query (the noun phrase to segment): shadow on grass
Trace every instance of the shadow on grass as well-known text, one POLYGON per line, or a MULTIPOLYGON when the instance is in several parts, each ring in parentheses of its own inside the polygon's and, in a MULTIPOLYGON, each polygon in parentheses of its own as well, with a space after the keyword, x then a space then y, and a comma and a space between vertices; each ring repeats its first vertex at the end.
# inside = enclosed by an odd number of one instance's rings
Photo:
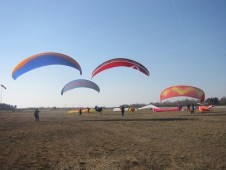
POLYGON ((90 120, 92 119, 86 120, 78 120, 81 121, 129 121, 127 122, 132 121, 187 121, 194 120, 198 120, 198 118, 162 118, 146 119, 141 119, 135 118, 137 119, 130 119, 123 118, 119 119, 96 119, 90 120))

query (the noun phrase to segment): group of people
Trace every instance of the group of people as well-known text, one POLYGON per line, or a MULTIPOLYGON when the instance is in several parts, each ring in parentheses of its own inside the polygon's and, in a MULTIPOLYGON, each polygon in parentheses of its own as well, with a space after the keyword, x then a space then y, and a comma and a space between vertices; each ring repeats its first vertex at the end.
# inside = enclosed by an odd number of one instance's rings
POLYGON ((193 104, 190 105, 189 103, 187 106, 187 110, 189 113, 189 110, 191 114, 194 114, 195 109, 195 105, 193 104))
MULTIPOLYGON (((120 107, 122 117, 124 117, 125 109, 125 107, 123 105, 121 106, 120 107)), ((102 107, 97 107, 96 105, 95 110, 98 112, 102 112, 102 107)), ((79 115, 82 115, 82 110, 80 107, 79 111, 79 115)), ((91 108, 87 108, 87 112, 89 113, 90 109, 91 108)))
MULTIPOLYGON (((35 121, 38 122, 39 122, 40 118, 39 120, 39 115, 40 111, 37 107, 37 109, 35 109, 34 113, 35 121)), ((82 110, 80 107, 79 112, 80 117, 82 114, 82 110)), ((88 106, 87 108, 87 112, 89 113, 90 112, 90 108, 88 106)))
MULTIPOLYGON (((190 111, 191 114, 194 114, 195 109, 195 105, 193 104, 190 105, 189 103, 187 106, 187 111, 190 111)), ((35 121, 38 122, 39 122, 39 115, 40 111, 37 109, 39 108, 37 108, 34 113, 35 121)), ((124 118, 125 108, 123 105, 121 106, 120 107, 122 118, 123 116, 124 118)), ((182 107, 179 103, 177 106, 180 111, 182 108, 182 107)), ((82 110, 80 107, 79 111, 79 115, 82 115, 82 110)), ((90 109, 88 106, 87 111, 89 114, 90 109)), ((102 107, 101 110, 102 112, 102 107)))
MULTIPOLYGON (((194 114, 195 109, 195 105, 193 104, 190 105, 189 103, 187 106, 187 112, 191 112, 189 113, 194 114)), ((183 108, 182 107, 178 102, 177 106, 179 111, 183 108)))
MULTIPOLYGON (((82 108, 80 108, 79 110, 79 114, 81 117, 82 113, 82 108)), ((90 108, 88 106, 87 108, 87 112, 89 113, 90 112, 90 108)))

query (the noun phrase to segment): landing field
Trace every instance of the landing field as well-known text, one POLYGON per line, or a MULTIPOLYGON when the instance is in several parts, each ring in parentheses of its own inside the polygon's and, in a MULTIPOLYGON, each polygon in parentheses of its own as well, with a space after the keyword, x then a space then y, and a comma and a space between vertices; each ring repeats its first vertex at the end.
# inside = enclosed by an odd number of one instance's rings
POLYGON ((132 113, 126 111, 123 119, 119 112, 113 112, 112 109, 105 110, 101 113, 83 113, 80 117, 78 113, 72 114, 67 113, 69 110, 41 110, 40 117, 40 122, 34 122, 33 111, 0 112, 0 170, 11 169, 85 169, 108 170, 128 169, 135 170, 166 169, 170 170, 179 169, 191 170, 218 169, 226 169, 226 108, 213 108, 211 112, 205 113, 196 113, 192 115, 188 112, 169 112, 155 113, 149 110, 139 111, 132 113))

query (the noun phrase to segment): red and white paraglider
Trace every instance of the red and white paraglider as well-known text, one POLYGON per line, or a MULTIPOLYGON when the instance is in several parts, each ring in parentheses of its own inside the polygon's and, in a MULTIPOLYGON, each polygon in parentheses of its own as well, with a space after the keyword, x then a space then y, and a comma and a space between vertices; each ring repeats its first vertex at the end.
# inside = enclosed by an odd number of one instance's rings
POLYGON ((98 66, 99 67, 96 67, 92 73, 91 78, 92 78, 101 72, 105 70, 110 69, 116 67, 129 67, 139 71, 148 76, 150 75, 150 74, 147 68, 141 64, 133 60, 124 58, 117 58, 113 59, 106 61, 98 66))

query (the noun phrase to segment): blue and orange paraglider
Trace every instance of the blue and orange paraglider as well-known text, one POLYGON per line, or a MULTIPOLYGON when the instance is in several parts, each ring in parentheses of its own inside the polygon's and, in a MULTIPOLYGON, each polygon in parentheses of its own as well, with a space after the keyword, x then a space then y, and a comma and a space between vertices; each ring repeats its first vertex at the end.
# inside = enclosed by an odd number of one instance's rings
POLYGON ((63 93, 67 91, 72 89, 81 87, 90 88, 97 91, 98 92, 100 92, 100 87, 99 89, 98 85, 91 81, 83 79, 77 79, 79 80, 75 80, 70 82, 65 85, 61 91, 61 95, 63 95, 63 93))
POLYGON ((105 70, 116 67, 121 67, 121 66, 125 67, 129 67, 137 70, 143 73, 148 76, 150 75, 150 74, 147 68, 145 67, 141 64, 137 62, 130 59, 122 58, 114 58, 116 59, 112 59, 107 61, 103 63, 97 67, 96 67, 92 73, 91 78, 92 78, 99 73, 105 70))
POLYGON ((72 58, 66 55, 59 53, 51 52, 48 52, 44 53, 40 53, 29 57, 23 60, 18 64, 16 66, 13 70, 12 72, 12 76, 14 80, 16 79, 23 74, 31 70, 41 67, 51 65, 63 65, 75 68, 75 69, 79 70, 81 75, 82 75, 82 71, 80 66, 79 63, 72 58))

